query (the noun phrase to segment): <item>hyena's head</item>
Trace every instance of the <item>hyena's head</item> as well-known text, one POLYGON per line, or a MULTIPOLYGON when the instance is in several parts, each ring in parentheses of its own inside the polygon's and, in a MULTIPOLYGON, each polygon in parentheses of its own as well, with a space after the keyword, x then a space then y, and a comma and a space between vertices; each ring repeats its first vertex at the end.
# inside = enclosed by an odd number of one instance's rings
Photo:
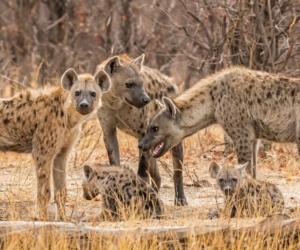
POLYGON ((166 153, 170 149, 180 143, 183 138, 183 133, 179 126, 180 112, 172 100, 166 97, 163 97, 163 108, 152 118, 148 127, 145 135, 139 142, 139 148, 145 151, 152 150, 152 156, 156 158, 160 157, 166 153))
POLYGON ((213 162, 212 162, 209 168, 210 175, 211 177, 216 179, 217 180, 217 184, 223 193, 227 196, 232 196, 244 182, 246 178, 246 169, 248 165, 248 163, 236 165, 236 166, 232 168, 224 167, 220 167, 217 163, 213 162))
POLYGON ((125 102, 138 108, 141 108, 150 102, 150 98, 146 92, 143 81, 140 74, 142 69, 144 58, 144 54, 134 59, 121 60, 119 56, 115 56, 111 58, 105 63, 104 68, 105 72, 107 72, 111 78, 112 84, 110 94, 117 98, 121 100, 119 101, 125 102))
POLYGON ((83 195, 85 199, 90 200, 96 197, 100 192, 99 186, 99 182, 104 178, 103 176, 99 176, 96 171, 91 167, 88 165, 84 165, 83 169, 84 171, 84 178, 82 183, 83 191, 83 195))
POLYGON ((87 115, 96 110, 102 106, 101 98, 103 93, 107 92, 110 88, 111 84, 110 78, 106 72, 102 71, 97 72, 94 76, 87 74, 80 74, 78 75, 74 69, 70 68, 71 69, 66 70, 61 79, 61 83, 64 89, 70 92, 70 96, 71 102, 74 107, 76 111, 83 115, 87 115))

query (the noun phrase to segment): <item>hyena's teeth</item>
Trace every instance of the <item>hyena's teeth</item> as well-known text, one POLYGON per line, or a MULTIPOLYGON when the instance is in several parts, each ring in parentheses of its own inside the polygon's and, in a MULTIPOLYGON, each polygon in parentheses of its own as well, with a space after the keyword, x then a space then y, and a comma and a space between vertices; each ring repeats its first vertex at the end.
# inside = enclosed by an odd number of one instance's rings
POLYGON ((164 142, 162 142, 157 145, 155 147, 153 151, 153 155, 158 155, 163 147, 164 146, 164 142))

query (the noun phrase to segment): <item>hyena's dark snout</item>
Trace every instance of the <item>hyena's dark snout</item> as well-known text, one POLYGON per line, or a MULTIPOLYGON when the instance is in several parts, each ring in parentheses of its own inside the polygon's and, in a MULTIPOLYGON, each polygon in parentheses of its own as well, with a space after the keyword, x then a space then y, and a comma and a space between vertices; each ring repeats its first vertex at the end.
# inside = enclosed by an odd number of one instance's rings
POLYGON ((148 104, 151 100, 147 93, 146 92, 142 92, 142 93, 138 95, 139 96, 133 99, 137 99, 137 102, 135 104, 136 107, 141 108, 148 104))
POLYGON ((144 106, 145 105, 149 103, 151 99, 150 98, 148 95, 144 95, 142 98, 142 102, 144 106))
POLYGON ((148 151, 150 149, 150 145, 148 143, 147 144, 145 139, 141 139, 138 144, 138 148, 143 151, 148 151))
POLYGON ((79 103, 78 103, 77 107, 77 111, 82 114, 84 114, 82 115, 88 114, 92 111, 92 107, 91 103, 87 102, 89 101, 83 100, 79 103))

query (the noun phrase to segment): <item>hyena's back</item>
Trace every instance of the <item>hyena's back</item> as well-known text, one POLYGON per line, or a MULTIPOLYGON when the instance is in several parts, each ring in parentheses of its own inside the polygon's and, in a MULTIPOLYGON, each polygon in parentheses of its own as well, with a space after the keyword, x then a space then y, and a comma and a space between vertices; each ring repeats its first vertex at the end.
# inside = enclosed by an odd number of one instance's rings
POLYGON ((284 198, 282 193, 277 186, 271 183, 252 179, 249 179, 237 192, 233 199, 234 200, 229 201, 233 204, 236 204, 237 214, 239 216, 265 216, 270 215, 276 213, 282 213, 284 208, 284 198))
MULTIPOLYGON (((231 131, 236 127, 251 125, 253 127, 256 137, 268 139, 273 141, 290 142, 294 142, 296 134, 296 120, 298 119, 296 109, 299 109, 300 99, 300 79, 283 77, 279 75, 274 75, 266 72, 254 71, 242 68, 232 68, 223 72, 219 73, 220 75, 215 83, 210 85, 210 93, 215 109, 215 116, 219 123, 231 131)), ((236 131, 233 133, 239 133, 242 131, 236 131)))

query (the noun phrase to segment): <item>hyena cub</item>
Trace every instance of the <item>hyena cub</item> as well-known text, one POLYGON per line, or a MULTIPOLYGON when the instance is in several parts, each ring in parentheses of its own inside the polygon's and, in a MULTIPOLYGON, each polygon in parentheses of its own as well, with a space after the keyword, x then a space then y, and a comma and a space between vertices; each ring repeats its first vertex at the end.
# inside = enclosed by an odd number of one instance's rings
POLYGON ((223 167, 221 168, 217 163, 213 162, 210 166, 209 171, 212 178, 216 178, 217 184, 225 196, 225 207, 223 212, 225 216, 234 217, 242 217, 265 216, 271 215, 275 213, 282 213, 284 206, 284 199, 282 193, 275 185, 268 182, 256 180, 245 172, 248 164, 238 165, 233 168, 223 167))
POLYGON ((0 151, 12 151, 22 153, 32 153, 36 169, 37 181, 37 202, 40 219, 47 219, 48 214, 47 209, 51 197, 50 190, 50 177, 52 172, 54 183, 55 200, 57 204, 58 214, 60 218, 65 218, 66 184, 66 166, 68 155, 80 131, 80 127, 83 122, 94 114, 101 105, 101 99, 102 93, 109 90, 110 86, 110 81, 108 76, 104 71, 100 71, 94 76, 87 74, 82 74, 78 75, 73 69, 69 69, 63 75, 61 80, 62 86, 50 87, 44 89, 26 90, 9 99, 0 99, 0 151))
POLYGON ((90 200, 100 194, 102 198, 103 209, 101 217, 106 220, 137 218, 159 218, 163 212, 163 204, 159 197, 157 192, 146 182, 136 174, 129 167, 108 165, 101 166, 94 166, 84 165, 83 195, 85 199, 90 200))

